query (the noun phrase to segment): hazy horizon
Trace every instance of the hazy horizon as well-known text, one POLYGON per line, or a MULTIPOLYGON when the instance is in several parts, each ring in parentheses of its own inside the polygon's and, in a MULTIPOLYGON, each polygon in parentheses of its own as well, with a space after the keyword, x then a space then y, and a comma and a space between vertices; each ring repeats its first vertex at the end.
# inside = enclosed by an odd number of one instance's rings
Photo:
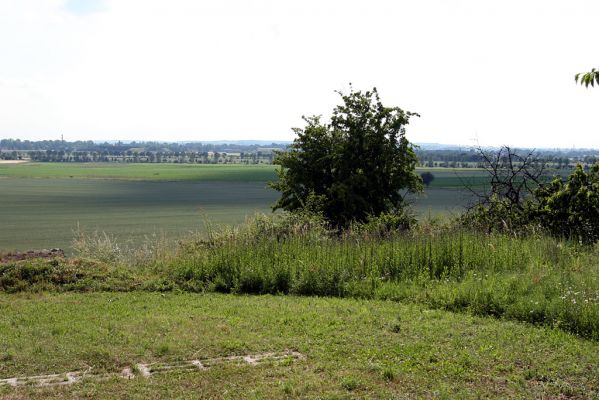
MULTIPOLYGON (((200 143, 207 144, 222 144, 245 145, 261 145, 266 146, 270 144, 291 144, 294 140, 270 140, 266 139, 262 140, 245 139, 227 140, 229 139, 215 140, 186 140, 180 141, 158 140, 146 140, 142 138, 138 139, 104 139, 92 140, 96 144, 109 143, 122 143, 126 144, 131 143, 158 143, 171 144, 175 143, 182 144, 200 143)), ((450 143, 426 142, 412 142, 412 144, 420 147, 424 150, 443 150, 466 149, 474 149, 480 145, 474 144, 450 143)), ((540 147, 518 146, 512 146, 508 144, 503 144, 515 149, 524 150, 528 150, 532 149, 540 151, 571 151, 590 150, 599 152, 599 147, 540 147)), ((65 137, 65 142, 86 141, 91 139, 85 139, 67 140, 65 137)), ((495 146, 479 146, 488 149, 498 148, 504 145, 497 145, 495 146)), ((0 140, 4 139, 23 140, 29 140, 29 139, 11 138, 0 138, 0 140)), ((62 140, 60 139, 40 139, 43 140, 62 140)))
POLYGON ((383 104, 421 113, 406 129, 411 142, 444 144, 549 148, 599 148, 599 88, 584 88, 574 83, 574 74, 599 66, 591 45, 595 32, 599 3, 591 0, 558 1, 496 2, 469 0, 375 1, 271 1, 115 0, 11 0, 0 3, 0 46, 3 56, 0 75, 0 138, 81 140, 220 141, 245 140, 292 141, 292 127, 302 127, 301 115, 322 114, 326 119, 340 99, 334 90, 348 90, 349 81, 358 91, 378 87, 383 104))

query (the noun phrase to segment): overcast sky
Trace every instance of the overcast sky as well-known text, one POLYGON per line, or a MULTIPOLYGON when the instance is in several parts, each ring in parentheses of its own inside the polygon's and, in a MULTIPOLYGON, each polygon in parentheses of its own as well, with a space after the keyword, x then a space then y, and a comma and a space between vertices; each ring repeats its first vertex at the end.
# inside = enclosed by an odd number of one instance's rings
POLYGON ((329 114, 340 99, 334 90, 347 90, 350 81, 356 89, 378 88, 384 104, 420 113, 407 130, 410 141, 465 144, 532 146, 537 147, 599 147, 599 88, 589 89, 574 85, 574 73, 599 67, 598 35, 599 0, 463 0, 362 1, 337 0, 0 0, 0 138, 43 139, 78 139, 165 140, 170 141, 240 139, 292 140, 291 127, 302 125, 301 115, 329 114))

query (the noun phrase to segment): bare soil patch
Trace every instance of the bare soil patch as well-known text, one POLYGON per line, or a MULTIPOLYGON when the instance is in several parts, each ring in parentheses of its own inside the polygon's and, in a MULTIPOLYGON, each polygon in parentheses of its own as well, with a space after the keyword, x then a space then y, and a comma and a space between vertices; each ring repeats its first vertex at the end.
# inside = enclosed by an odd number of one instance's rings
POLYGON ((17 164, 26 163, 29 161, 27 160, 0 160, 0 164, 17 164))
POLYGON ((4 254, 0 253, 0 263, 4 263, 16 261, 20 261, 29 259, 42 258, 54 258, 58 257, 63 258, 65 257, 64 251, 58 248, 54 248, 49 250, 32 250, 25 252, 18 252, 8 253, 4 254))

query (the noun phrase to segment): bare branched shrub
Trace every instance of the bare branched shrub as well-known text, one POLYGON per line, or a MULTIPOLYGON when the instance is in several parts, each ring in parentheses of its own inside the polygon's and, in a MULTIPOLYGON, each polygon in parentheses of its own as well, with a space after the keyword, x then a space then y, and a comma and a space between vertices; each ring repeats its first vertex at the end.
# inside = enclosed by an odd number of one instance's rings
POLYGON ((486 150, 479 146, 476 150, 483 160, 482 167, 486 172, 489 179, 489 184, 481 190, 476 189, 473 185, 466 185, 467 189, 471 191, 478 199, 478 205, 488 206, 497 200, 505 201, 512 208, 523 210, 525 201, 546 179, 546 162, 533 150, 520 152, 508 146, 503 146, 496 151, 486 150))
POLYGON ((536 191, 547 179, 545 161, 533 150, 521 152, 504 145, 498 150, 486 150, 479 146, 475 148, 482 160, 482 167, 486 173, 488 180, 482 187, 464 181, 464 186, 475 196, 476 201, 469 206, 463 218, 464 224, 488 231, 499 231, 515 233, 528 226, 527 204, 536 191))

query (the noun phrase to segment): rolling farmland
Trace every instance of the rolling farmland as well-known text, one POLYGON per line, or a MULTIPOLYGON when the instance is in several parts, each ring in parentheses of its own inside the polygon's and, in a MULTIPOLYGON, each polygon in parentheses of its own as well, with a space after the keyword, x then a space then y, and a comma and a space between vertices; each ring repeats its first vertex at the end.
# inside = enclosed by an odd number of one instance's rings
MULTIPOLYGON (((58 247, 69 249, 74 230, 78 227, 85 231, 103 231, 113 235, 120 241, 136 244, 149 235, 164 234, 168 237, 176 237, 191 232, 200 232, 204 229, 203 218, 217 224, 236 224, 244 221, 247 216, 257 212, 270 212, 270 207, 279 195, 267 187, 267 182, 276 179, 275 166, 146 164, 82 164, 28 163, 0 165, 0 219, 2 226, 0 233, 0 250, 6 251, 58 247)), ((462 189, 464 179, 480 184, 484 178, 481 170, 465 170, 431 169, 436 178, 423 195, 410 198, 420 215, 456 213, 468 202, 469 194, 462 189)))

